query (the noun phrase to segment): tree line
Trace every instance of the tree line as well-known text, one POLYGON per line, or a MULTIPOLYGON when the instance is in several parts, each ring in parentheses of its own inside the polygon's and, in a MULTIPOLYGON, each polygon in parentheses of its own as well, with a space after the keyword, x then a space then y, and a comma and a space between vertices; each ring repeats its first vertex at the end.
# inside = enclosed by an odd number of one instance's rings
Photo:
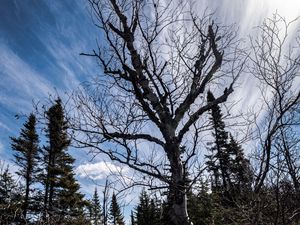
POLYGON ((67 152, 71 141, 67 133, 68 125, 65 118, 63 106, 59 97, 55 102, 45 113, 46 124, 45 130, 47 141, 46 146, 40 147, 40 138, 37 129, 37 121, 36 116, 32 113, 28 116, 26 121, 21 129, 18 137, 11 137, 11 147, 13 151, 14 161, 18 168, 16 175, 22 180, 17 183, 8 169, 3 166, 1 176, 1 220, 2 224, 29 224, 34 221, 38 224, 62 224, 67 220, 69 224, 83 220, 83 207, 87 204, 79 190, 79 185, 76 180, 73 166, 74 158, 67 152))
MULTIPOLYGON (((108 212, 106 211, 105 192, 101 198, 96 187, 92 199, 86 199, 79 191, 80 186, 76 180, 73 166, 74 158, 67 152, 71 141, 67 133, 69 126, 64 114, 62 101, 58 98, 52 106, 45 112, 47 145, 42 147, 39 146, 39 136, 36 128, 37 124, 36 116, 31 113, 21 129, 19 137, 11 137, 11 143, 15 163, 18 167, 16 174, 21 178, 21 182, 17 182, 8 168, 2 165, 0 176, 0 218, 1 224, 72 224, 111 225, 125 225, 125 220, 115 192, 112 195, 108 212)), ((259 224, 297 224, 300 220, 299 208, 300 204, 300 192, 291 180, 282 180, 278 183, 270 183, 264 186, 262 199, 258 202, 253 186, 255 180, 254 171, 248 158, 244 155, 244 151, 230 132, 227 131, 220 106, 216 105, 209 111, 213 141, 208 145, 206 160, 206 175, 200 176, 196 183, 189 190, 187 194, 188 198, 187 205, 189 216, 195 225, 250 224, 256 224, 259 220, 259 224)), ((143 189, 139 197, 138 203, 131 212, 130 225, 168 225, 172 224, 168 213, 171 206, 168 200, 173 193, 169 190, 161 194, 154 191, 143 189)), ((213 101, 215 98, 212 92, 208 92, 207 101, 213 101)), ((189 174, 185 173, 186 185, 190 184, 189 174)))
POLYGON ((95 80, 88 82, 74 96, 75 107, 79 110, 73 114, 73 125, 77 147, 90 148, 94 154, 104 154, 112 160, 125 165, 140 175, 135 177, 133 184, 142 185, 165 196, 166 221, 173 225, 212 224, 244 224, 248 225, 275 224, 299 224, 299 150, 300 101, 299 78, 300 68, 298 20, 288 21, 277 13, 261 22, 255 30, 255 34, 243 38, 235 26, 218 22, 215 14, 203 9, 202 1, 155 0, 151 1, 129 0, 89 0, 92 18, 100 33, 96 48, 92 51, 81 55, 95 58, 101 67, 101 71, 95 80), (227 128, 223 117, 229 117, 232 113, 231 126, 227 128), (240 104, 241 112, 229 110, 240 104), (210 129, 212 133, 212 142, 206 140, 210 129), (221 108, 228 110, 222 117, 221 108), (241 140, 248 141, 243 143, 246 150, 242 149, 241 140), (241 90, 241 82, 246 90, 241 90), (246 158, 244 152, 251 153, 246 158))
MULTIPOLYGON (((80 191, 80 186, 76 180, 74 169, 74 159, 68 151, 71 141, 68 133, 69 125, 66 119, 62 102, 59 97, 50 108, 45 113, 45 117, 46 121, 45 130, 47 141, 47 146, 40 147, 40 137, 37 130, 37 117, 32 113, 28 116, 26 121, 21 129, 18 137, 11 137, 11 147, 13 152, 14 162, 17 167, 15 177, 3 161, 1 162, 0 175, 0 224, 6 225, 15 224, 49 224, 53 225, 60 224, 98 224, 98 216, 102 218, 100 204, 97 192, 96 191, 92 199, 86 199, 80 191)), ((112 195, 111 206, 109 213, 109 220, 106 216, 106 221, 112 221, 111 224, 120 224, 123 218, 115 195, 112 195)))
MULTIPOLYGON (((64 119, 60 99, 45 113, 47 121, 46 136, 48 140, 47 146, 38 149, 38 138, 34 131, 29 132, 26 127, 32 127, 34 119, 25 124, 19 138, 12 138, 12 147, 15 152, 15 161, 20 166, 19 174, 25 183, 14 199, 22 198, 9 206, 21 205, 17 218, 25 220, 29 217, 54 224, 87 223, 85 200, 74 177, 73 165, 74 159, 66 152, 71 141, 66 132, 69 125, 73 132, 72 141, 78 147, 87 149, 94 154, 101 154, 120 164, 124 164, 136 172, 132 185, 148 187, 141 193, 138 205, 133 210, 130 223, 135 224, 205 225, 298 225, 300 220, 300 169, 299 158, 300 93, 299 89, 300 57, 299 52, 300 46, 299 33, 288 34, 298 20, 289 22, 276 13, 257 27, 257 34, 246 42, 238 39, 238 31, 232 26, 226 26, 216 22, 214 15, 205 11, 200 17, 197 11, 200 1, 184 1, 96 0, 88 0, 94 22, 101 33, 96 50, 82 55, 96 58, 103 71, 95 79, 82 85, 72 97, 73 108, 70 125, 64 119), (252 87, 244 97, 243 108, 248 108, 247 98, 255 97, 256 104, 252 104, 248 114, 235 115, 232 126, 224 119, 230 114, 223 109, 231 109, 238 99, 232 99, 233 94, 239 87, 240 77, 252 87), (37 180, 41 191, 39 195, 32 195, 31 190, 37 180), (250 142, 242 146, 241 136, 250 142), (248 125, 241 128, 241 120, 248 125), (34 209, 40 210, 35 218, 34 209), (33 196, 40 200, 33 202, 33 196), (43 207, 36 207, 38 201, 43 207)), ((113 195, 109 214, 104 204, 99 207, 99 197, 96 191, 91 202, 97 202, 90 209, 90 224, 124 224, 122 210, 117 201, 117 195, 113 195)), ((19 188, 12 188, 13 192, 19 188)))

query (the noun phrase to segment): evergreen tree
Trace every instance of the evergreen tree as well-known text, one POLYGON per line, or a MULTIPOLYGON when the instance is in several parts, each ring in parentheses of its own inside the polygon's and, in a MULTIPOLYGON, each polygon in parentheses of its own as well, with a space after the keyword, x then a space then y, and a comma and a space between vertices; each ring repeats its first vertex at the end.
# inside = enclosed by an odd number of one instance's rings
POLYGON ((47 122, 47 135, 49 144, 44 150, 45 173, 43 176, 45 189, 44 198, 44 220, 49 213, 50 218, 52 214, 55 215, 55 220, 60 222, 67 221, 72 224, 73 219, 78 222, 79 218, 84 219, 83 209, 86 203, 83 199, 83 195, 79 193, 79 186, 74 176, 75 175, 73 169, 74 158, 68 153, 68 148, 70 144, 70 140, 67 133, 68 125, 65 118, 61 100, 58 98, 53 106, 52 105, 46 113, 47 122))
MULTIPOLYGON (((12 194, 12 193, 16 186, 11 174, 10 175, 9 170, 7 166, 5 169, 1 168, 0 179, 0 199, 1 209, 3 209, 4 205, 8 205, 9 200, 10 201, 12 194)), ((1 214, 3 214, 2 212, 1 214)))
POLYGON ((92 200, 90 202, 89 208, 90 214, 90 218, 92 222, 93 225, 99 225, 103 224, 103 220, 102 217, 103 217, 101 208, 100 201, 97 189, 95 187, 95 189, 92 200))
POLYGON ((160 225, 175 225, 171 222, 170 215, 169 213, 168 213, 171 207, 171 204, 167 201, 163 201, 161 205, 160 206, 161 215, 160 216, 160 225))
MULTIPOLYGON (((251 190, 252 172, 251 173, 250 163, 245 157, 243 153, 243 149, 241 147, 236 141, 231 134, 225 131, 225 124, 222 119, 222 115, 220 107, 217 105, 211 109, 211 119, 213 127, 213 135, 215 139, 214 146, 210 149, 211 155, 207 156, 209 160, 207 161, 208 170, 212 172, 213 176, 213 190, 218 190, 223 193, 226 198, 230 199, 240 197, 241 192, 245 192, 247 189, 247 194, 251 190)), ((215 99, 212 93, 208 92, 207 99, 209 103, 215 99)))
POLYGON ((112 199, 110 207, 109 216, 109 220, 111 225, 124 225, 124 218, 121 212, 121 210, 116 198, 116 196, 113 192, 112 199))
POLYGON ((60 215, 60 221, 68 222, 69 225, 75 222, 79 223, 80 219, 81 220, 85 221, 84 208, 88 203, 83 199, 84 195, 79 192, 80 187, 74 177, 75 175, 71 166, 66 165, 65 174, 62 175, 58 184, 57 194, 57 200, 55 200, 53 205, 55 208, 56 214, 60 215))
POLYGON ((188 208, 190 217, 193 222, 194 225, 204 225, 211 224, 212 216, 212 204, 211 195, 207 192, 209 192, 208 184, 202 180, 200 180, 200 186, 198 191, 197 189, 197 194, 196 194, 191 191, 188 194, 188 208))
POLYGON ((159 221, 160 218, 159 217, 158 208, 154 200, 150 198, 144 190, 143 190, 141 194, 139 199, 139 203, 136 209, 136 224, 139 225, 151 225, 160 224, 159 221))
MULTIPOLYGON (((213 129, 213 136, 215 140, 213 145, 210 150, 211 154, 207 156, 208 160, 207 164, 208 168, 208 171, 212 172, 213 176, 212 188, 216 191, 224 191, 228 193, 231 185, 230 174, 229 170, 230 166, 230 157, 228 153, 228 148, 227 144, 228 134, 225 130, 225 124, 222 119, 222 115, 220 107, 216 104, 210 111, 211 115, 210 119, 212 123, 213 129)), ((207 95, 207 101, 210 102, 214 101, 215 99, 214 95, 209 91, 207 95)))
POLYGON ((63 172, 63 168, 60 168, 57 162, 62 155, 64 150, 69 146, 70 142, 67 136, 67 124, 65 120, 63 110, 60 99, 57 99, 54 105, 50 107, 46 113, 47 124, 46 135, 48 138, 48 146, 44 148, 44 158, 46 169, 46 173, 44 176, 44 182, 45 188, 44 201, 45 213, 53 210, 53 206, 55 197, 55 188, 58 188, 59 178, 63 172))
POLYGON ((11 145, 13 150, 15 151, 14 155, 16 164, 20 167, 20 170, 16 173, 24 179, 25 183, 25 191, 23 207, 22 206, 23 212, 23 216, 26 220, 27 210, 31 207, 30 196, 30 188, 32 184, 36 181, 36 176, 39 169, 38 165, 39 159, 39 139, 38 135, 36 131, 36 118, 34 114, 29 114, 28 121, 24 124, 24 128, 21 129, 19 138, 11 137, 12 143, 11 145))
POLYGON ((141 194, 140 193, 139 203, 136 209, 136 221, 137 225, 145 225, 150 223, 150 203, 149 198, 146 192, 143 190, 141 194))
POLYGON ((135 212, 131 211, 131 225, 137 225, 135 221, 134 213, 135 212))
MULTIPOLYGON (((211 214, 212 223, 218 225, 232 224, 232 221, 238 221, 242 215, 238 211, 237 207, 245 204, 250 196, 249 194, 251 190, 251 171, 249 161, 244 157, 243 150, 230 133, 226 132, 225 128, 225 124, 222 118, 221 108, 217 105, 211 109, 211 120, 213 128, 214 145, 210 148, 211 154, 207 156, 208 160, 207 165, 209 170, 212 174, 212 188, 211 201, 212 205, 211 214)), ((211 92, 208 92, 207 98, 208 102, 212 102, 215 98, 211 92)))
POLYGON ((9 225, 15 223, 21 222, 22 214, 22 196, 20 188, 18 186, 9 171, 9 169, 7 166, 4 170, 3 166, 0 171, 0 224, 7 225, 9 225))
POLYGON ((241 195, 242 194, 249 194, 249 191, 251 191, 251 186, 253 178, 253 175, 249 160, 245 158, 243 151, 241 147, 236 141, 230 133, 230 137, 228 145, 228 152, 232 155, 231 170, 232 178, 232 182, 234 186, 234 190, 237 194, 241 195))

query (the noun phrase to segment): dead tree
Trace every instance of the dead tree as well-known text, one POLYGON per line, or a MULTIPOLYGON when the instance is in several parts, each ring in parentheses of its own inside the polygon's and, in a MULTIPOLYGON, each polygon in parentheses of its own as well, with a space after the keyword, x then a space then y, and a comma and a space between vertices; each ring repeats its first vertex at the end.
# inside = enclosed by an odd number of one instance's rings
POLYGON ((257 119, 258 136, 260 141, 259 154, 259 167, 255 184, 255 192, 259 193, 264 184, 268 173, 272 164, 272 159, 278 156, 278 151, 283 152, 290 174, 293 179, 296 186, 298 185, 295 179, 295 171, 293 159, 290 158, 292 153, 287 145, 285 131, 299 129, 300 121, 300 91, 299 87, 300 57, 299 53, 300 45, 298 32, 294 37, 288 34, 292 26, 295 26, 300 21, 297 19, 289 23, 282 17, 276 13, 273 17, 264 21, 263 25, 259 27, 259 37, 251 40, 253 53, 251 57, 251 66, 250 71, 258 80, 261 93, 262 113, 257 119), (280 140, 281 150, 277 147, 280 140))
POLYGON ((188 169, 195 169, 195 159, 201 134, 207 120, 205 114, 214 106, 225 102, 233 90, 234 83, 239 74, 243 70, 244 60, 239 51, 236 35, 232 27, 220 26, 211 19, 213 15, 205 14, 201 17, 196 16, 193 10, 194 6, 180 1, 167 1, 163 2, 158 0, 149 1, 135 0, 89 0, 96 26, 101 30, 101 37, 97 49, 91 53, 82 55, 96 57, 103 71, 95 80, 85 85, 84 89, 76 97, 75 101, 78 110, 74 119, 73 130, 78 131, 77 142, 81 147, 90 147, 94 153, 105 153, 110 159, 126 165, 146 177, 157 180, 168 188, 168 201, 171 206, 169 214, 171 221, 177 225, 188 225, 192 224, 188 216, 186 192, 188 188, 187 174, 194 175, 195 180, 199 174, 186 173, 188 169), (217 96, 213 102, 207 102, 205 96, 209 89, 217 96))

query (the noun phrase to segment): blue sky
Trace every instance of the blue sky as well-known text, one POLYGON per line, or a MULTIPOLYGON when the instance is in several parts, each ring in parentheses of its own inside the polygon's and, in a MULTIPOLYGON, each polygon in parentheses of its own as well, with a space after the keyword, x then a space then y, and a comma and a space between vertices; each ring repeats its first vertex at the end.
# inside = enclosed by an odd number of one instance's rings
MULTIPOLYGON (((96 45, 96 41, 99 37, 99 33, 92 21, 87 1, 83 0, 61 0, 57 1, 49 0, 0 0, 0 100, 0 159, 11 165, 12 170, 16 169, 13 164, 9 136, 18 136, 25 119, 24 115, 30 113, 33 109, 33 102, 47 103, 49 95, 55 96, 59 95, 63 98, 67 98, 68 94, 77 88, 81 82, 87 81, 101 72, 94 59, 78 55, 82 52, 90 52, 96 45), (19 119, 14 116, 21 115, 19 119)), ((123 169, 108 162, 104 162, 101 156, 95 158, 93 162, 89 162, 92 157, 84 151, 70 148, 71 153, 76 159, 75 166, 83 192, 90 198, 96 185, 100 185, 98 190, 101 191, 101 184, 111 172, 119 173, 123 169)), ((45 144, 42 137, 41 144, 45 144)))
MULTIPOLYGON (((9 140, 9 136, 17 136, 24 120, 15 118, 16 114, 27 114, 32 111, 32 101, 47 101, 49 94, 54 95, 58 94, 63 96, 77 88, 80 83, 102 72, 94 59, 78 55, 82 52, 90 52, 96 45, 96 39, 99 38, 99 33, 92 21, 87 1, 81 0, 0 0, 0 158, 10 163, 12 159, 9 140)), ((240 35, 245 36, 251 33, 253 27, 261 22, 266 17, 277 11, 290 20, 300 15, 300 0, 198 0, 202 7, 207 7, 211 10, 215 9, 221 23, 225 20, 226 24, 235 23, 240 27, 240 35)), ((95 181, 101 182, 108 171, 105 164, 99 158, 93 162, 89 162, 90 157, 82 151, 72 150, 73 155, 77 159, 76 166, 84 167, 93 177, 95 181)), ((238 106, 242 108, 245 102, 254 104, 256 98, 255 94, 248 95, 251 91, 248 78, 241 79, 242 87, 234 92, 234 96, 247 96, 239 102, 238 106)), ((90 193, 95 189, 92 181, 84 178, 84 174, 79 171, 78 178, 85 192, 90 193)), ((113 166, 112 170, 119 171, 119 166, 113 166)))
MULTIPOLYGON (((67 93, 69 93, 78 87, 80 83, 89 79, 100 72, 95 60, 78 55, 82 52, 89 52, 95 45, 98 33, 91 19, 87 2, 83 0, 77 1, 69 0, 59 1, 27 0, 1 0, 0 15, 0 92, 0 159, 11 165, 11 169, 15 169, 12 162, 12 152, 10 146, 9 136, 17 136, 25 118, 23 115, 30 113, 33 109, 33 101, 39 101, 43 104, 47 102, 49 95, 67 97, 67 93), (17 114, 22 116, 18 119, 14 116, 17 114)), ((76 167, 82 164, 87 164, 90 158, 83 150, 70 149, 76 159, 76 167)), ((83 179, 79 179, 84 192, 90 194, 93 190, 95 185, 90 179, 86 179, 82 174, 83 179)))
POLYGON ((97 67, 95 61, 86 57, 79 56, 80 52, 88 51, 93 48, 97 35, 97 31, 91 20, 87 3, 84 1, 73 1, 69 0, 63 1, 24 0, 20 1, 1 0, 0 15, 0 73, 1 81, 0 86, 1 90, 0 99, 0 157, 6 159, 10 157, 8 139, 8 135, 15 135, 23 121, 14 119, 14 115, 19 114, 21 115, 26 114, 32 110, 32 100, 37 101, 45 101, 50 94, 54 95, 57 93, 61 95, 74 89, 78 86, 80 82, 87 80, 93 75, 95 75, 97 67))

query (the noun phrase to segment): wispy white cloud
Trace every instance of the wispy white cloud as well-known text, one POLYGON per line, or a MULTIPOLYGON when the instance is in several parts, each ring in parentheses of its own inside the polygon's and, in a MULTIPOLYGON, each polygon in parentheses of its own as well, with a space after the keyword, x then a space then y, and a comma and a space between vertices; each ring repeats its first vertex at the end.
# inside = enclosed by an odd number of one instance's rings
POLYGON ((2 79, 0 85, 1 89, 5 91, 0 94, 0 103, 1 103, 11 108, 24 110, 26 111, 32 108, 31 100, 35 98, 41 98, 46 96, 54 91, 54 89, 51 83, 24 61, 21 58, 5 45, 0 45, 0 72, 2 79))
MULTIPOLYGON (((284 0, 248 0, 244 1, 236 0, 225 0, 220 4, 216 5, 215 3, 220 1, 209 1, 209 9, 216 8, 217 19, 224 25, 235 23, 239 28, 239 37, 248 40, 249 35, 255 38, 259 33, 257 26, 261 25, 264 19, 272 17, 276 12, 288 22, 293 20, 300 16, 300 1, 290 0, 282 1, 284 0)), ((249 109, 260 109, 258 102, 261 96, 261 94, 258 88, 258 82, 251 74, 243 73, 239 78, 238 83, 232 96, 230 96, 230 100, 236 103, 234 109, 237 113, 241 112, 245 112, 249 109)), ((293 36, 299 27, 299 21, 289 28, 289 37, 293 37, 293 36)), ((288 42, 285 47, 289 47, 288 42)), ((280 26, 285 24, 281 23, 280 26)))
MULTIPOLYGON (((4 123, 0 121, 0 128, 2 128, 8 131, 11 131, 11 129, 4 123)), ((0 98, 1 99, 1 96, 0 98)), ((0 101, 1 101, 2 100, 0 100, 0 101)))

